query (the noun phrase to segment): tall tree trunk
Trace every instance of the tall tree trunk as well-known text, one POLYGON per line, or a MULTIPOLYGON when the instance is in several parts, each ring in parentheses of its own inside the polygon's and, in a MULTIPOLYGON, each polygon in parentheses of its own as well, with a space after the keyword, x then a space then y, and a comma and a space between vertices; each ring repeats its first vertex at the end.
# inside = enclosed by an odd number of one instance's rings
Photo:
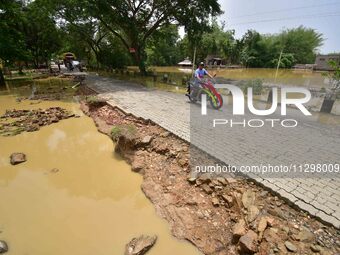
POLYGON ((4 77, 2 68, 0 68, 0 86, 1 88, 6 86, 5 79, 4 77))
POLYGON ((135 47, 136 50, 134 54, 134 57, 135 63, 139 68, 141 75, 146 76, 147 72, 146 73, 145 57, 145 53, 143 48, 140 48, 136 49, 135 47))

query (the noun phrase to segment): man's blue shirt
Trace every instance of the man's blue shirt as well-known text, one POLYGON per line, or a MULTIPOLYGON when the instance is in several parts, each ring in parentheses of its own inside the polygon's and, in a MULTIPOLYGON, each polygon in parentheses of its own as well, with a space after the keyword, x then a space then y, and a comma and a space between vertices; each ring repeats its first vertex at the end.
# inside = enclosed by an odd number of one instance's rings
POLYGON ((199 77, 200 78, 204 78, 205 75, 207 75, 207 71, 203 68, 204 69, 200 69, 198 68, 195 72, 195 78, 199 77))

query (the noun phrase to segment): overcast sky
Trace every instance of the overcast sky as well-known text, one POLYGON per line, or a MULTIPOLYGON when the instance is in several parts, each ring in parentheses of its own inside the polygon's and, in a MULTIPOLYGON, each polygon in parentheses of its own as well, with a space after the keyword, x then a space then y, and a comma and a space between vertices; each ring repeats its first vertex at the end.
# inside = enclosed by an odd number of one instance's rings
POLYGON ((249 29, 254 29, 261 33, 276 33, 285 28, 293 28, 302 25, 312 28, 323 34, 325 39, 324 44, 320 49, 321 53, 325 53, 340 52, 340 0, 219 0, 220 3, 225 13, 220 18, 221 21, 226 21, 226 29, 235 29, 236 37, 239 38, 249 29))

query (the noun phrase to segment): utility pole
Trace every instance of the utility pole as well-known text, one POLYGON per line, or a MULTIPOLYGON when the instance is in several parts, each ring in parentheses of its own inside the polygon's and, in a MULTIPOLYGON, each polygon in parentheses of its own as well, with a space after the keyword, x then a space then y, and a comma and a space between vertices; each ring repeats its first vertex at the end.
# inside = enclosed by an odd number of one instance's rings
POLYGON ((195 66, 196 58, 196 49, 197 49, 195 44, 194 49, 193 61, 192 66, 192 76, 194 77, 195 66))

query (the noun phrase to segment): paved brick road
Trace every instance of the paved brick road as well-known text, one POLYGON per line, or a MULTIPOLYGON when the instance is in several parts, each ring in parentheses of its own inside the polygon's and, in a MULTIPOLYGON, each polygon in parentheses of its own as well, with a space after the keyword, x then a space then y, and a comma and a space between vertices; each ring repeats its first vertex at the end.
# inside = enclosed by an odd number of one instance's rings
MULTIPOLYGON (((95 76, 88 76, 87 85, 106 99, 108 103, 136 116, 151 120, 173 133, 226 163, 237 166, 244 165, 259 165, 263 163, 269 163, 273 165, 315 163, 340 163, 340 122, 334 116, 332 125, 320 123, 320 119, 328 118, 325 116, 302 117, 301 113, 293 109, 288 110, 289 117, 298 120, 299 124, 297 128, 283 128, 279 126, 274 128, 268 125, 260 129, 248 128, 228 128, 222 125, 212 130, 212 125, 207 125, 215 118, 235 119, 232 115, 230 106, 226 106, 220 111, 208 110, 208 116, 204 119, 195 117, 200 112, 200 107, 191 106, 183 96, 179 94, 155 90, 148 90, 133 83, 95 76)), ((302 209, 339 228, 340 224, 340 180, 334 174, 326 178, 308 178, 304 176, 284 177, 248 174, 249 176, 268 188, 278 193, 302 209)), ((274 114, 271 118, 283 119, 282 117, 274 114)))

